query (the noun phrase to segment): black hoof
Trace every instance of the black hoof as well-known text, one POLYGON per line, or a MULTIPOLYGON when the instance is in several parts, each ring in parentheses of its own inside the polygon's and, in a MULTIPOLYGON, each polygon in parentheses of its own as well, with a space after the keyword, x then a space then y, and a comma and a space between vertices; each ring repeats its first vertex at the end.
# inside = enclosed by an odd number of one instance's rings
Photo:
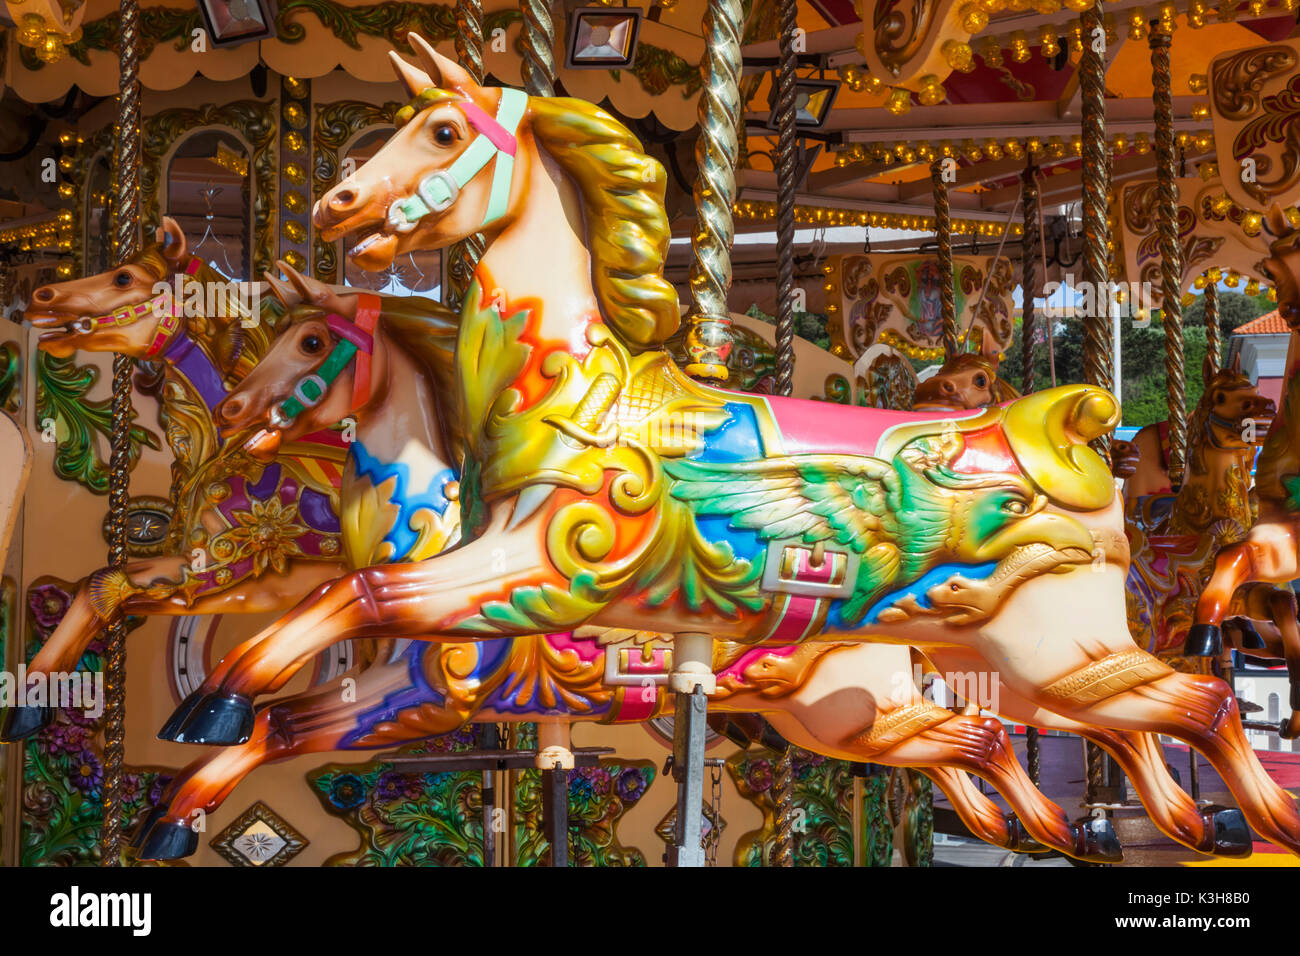
POLYGON ((1183 653, 1185 657, 1216 657, 1221 654, 1223 649, 1221 629, 1217 626, 1206 624, 1194 624, 1190 629, 1186 638, 1183 653))
POLYGON ((211 694, 198 702, 174 739, 178 742, 204 744, 227 745, 241 744, 249 740, 254 729, 255 715, 252 702, 246 698, 236 694, 211 694))
POLYGON ((166 809, 164 805, 153 807, 136 830, 130 841, 130 846, 139 850, 151 830, 163 817, 166 809))
POLYGON ((176 822, 162 822, 151 827, 141 843, 137 856, 140 860, 174 860, 191 855, 198 849, 198 834, 185 824, 176 822))
POLYGON ((1267 645, 1249 620, 1243 618, 1236 621, 1241 633, 1241 649, 1246 650, 1255 650, 1266 649, 1267 645))
POLYGON ((26 738, 49 726, 54 717, 54 708, 43 706, 12 706, 5 711, 3 723, 0 727, 0 742, 15 742, 26 738))
POLYGON ((1112 864, 1121 862, 1123 858, 1122 848, 1109 818, 1100 818, 1086 817, 1074 823, 1076 842, 1076 857, 1089 863, 1112 864))
POLYGON ((181 730, 194 711, 203 699, 203 695, 197 690, 192 692, 182 701, 157 734, 158 739, 168 741, 178 741, 181 730))
POLYGON ((1051 850, 1037 841, 1026 831, 1018 817, 1008 813, 1004 818, 1009 832, 1009 838, 1006 848, 1016 853, 1033 854, 1047 853, 1051 850))
POLYGON ((1201 815, 1207 830, 1207 838, 1199 850, 1218 856, 1243 858, 1251 856, 1253 849, 1253 835, 1240 810, 1212 805, 1202 810, 1201 815))

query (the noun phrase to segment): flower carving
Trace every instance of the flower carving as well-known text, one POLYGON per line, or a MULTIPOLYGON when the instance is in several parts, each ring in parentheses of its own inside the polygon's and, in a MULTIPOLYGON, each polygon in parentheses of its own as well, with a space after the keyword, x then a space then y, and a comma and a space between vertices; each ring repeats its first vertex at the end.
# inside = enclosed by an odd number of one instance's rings
POLYGON ((297 504, 283 505, 275 497, 264 501, 253 499, 249 510, 234 510, 231 515, 239 524, 228 532, 227 537, 237 544, 234 561, 252 555, 255 575, 261 575, 271 566, 280 574, 287 573, 287 559, 304 554, 296 540, 308 532, 307 526, 297 523, 298 513, 297 504))

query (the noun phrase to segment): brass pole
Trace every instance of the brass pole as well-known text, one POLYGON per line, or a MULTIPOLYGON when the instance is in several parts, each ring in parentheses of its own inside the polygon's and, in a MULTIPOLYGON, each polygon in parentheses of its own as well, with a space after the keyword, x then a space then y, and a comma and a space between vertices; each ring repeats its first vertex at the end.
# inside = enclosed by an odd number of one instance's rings
MULTIPOLYGON (((114 154, 116 197, 115 220, 115 263, 121 266, 139 253, 140 239, 141 89, 138 75, 140 14, 138 0, 120 0, 119 55, 121 80, 114 154)), ((125 684, 125 618, 120 614, 106 627, 103 804, 104 819, 100 843, 101 866, 120 867, 122 827, 122 780, 124 756, 125 684)), ((129 484, 133 359, 125 354, 114 354, 113 365, 110 473, 109 478, 109 533, 108 564, 115 569, 126 565, 126 531, 129 484)))
MULTIPOLYGON (((1022 379, 1021 392, 1025 395, 1032 394, 1035 384, 1035 351, 1034 338, 1036 322, 1034 298, 1039 290, 1037 271, 1041 240, 1038 227, 1039 203, 1039 190, 1036 174, 1036 167, 1030 162, 1022 174, 1022 192, 1024 235, 1022 245, 1022 379)), ((1045 317, 1045 321, 1050 321, 1050 317, 1045 317)))
MULTIPOLYGON (((455 40, 457 58, 476 83, 482 84, 485 76, 483 59, 484 45, 484 24, 481 0, 457 0, 456 7, 457 30, 455 40)), ((444 294, 444 300, 450 307, 457 307, 472 280, 473 272, 483 253, 485 244, 482 234, 475 234, 453 244, 449 251, 448 270, 448 287, 444 294)))
POLYGON ((523 28, 522 33, 524 57, 522 67, 525 89, 528 95, 550 97, 555 95, 554 88, 556 69, 554 58, 554 29, 549 0, 522 0, 523 28))
POLYGON ((1178 200, 1170 60, 1171 33, 1153 21, 1148 40, 1151 53, 1155 133, 1154 144, 1157 179, 1157 231, 1161 262, 1161 297, 1162 319, 1165 336, 1165 358, 1169 447, 1168 471, 1171 485, 1176 491, 1182 484, 1187 446, 1185 362, 1182 329, 1182 251, 1178 233, 1178 200))
MULTIPOLYGON (((1110 160, 1106 135, 1105 77, 1104 45, 1094 41, 1103 28, 1100 2, 1081 12, 1083 51, 1078 68, 1082 115, 1083 205, 1083 225, 1084 237, 1082 281, 1092 290, 1093 314, 1083 316, 1083 370, 1086 383, 1110 389, 1113 382, 1113 345, 1112 324, 1109 312, 1109 225, 1107 215, 1107 200, 1110 189, 1110 160)), ((1104 781, 1104 753, 1095 745, 1085 741, 1086 769, 1086 803, 1098 803, 1104 781)), ((1094 446, 1104 457, 1109 458, 1109 439, 1094 440, 1094 446)))
POLYGON ((954 270, 952 247, 950 203, 948 192, 948 185, 944 178, 945 157, 937 157, 931 165, 931 176, 934 192, 935 222, 941 303, 943 347, 946 361, 958 354, 959 348, 955 308, 954 270))
POLYGON ((743 10, 740 0, 709 0, 704 22, 705 55, 702 72, 704 84, 699 101, 699 133, 694 151, 698 170, 693 192, 697 219, 692 239, 693 256, 689 281, 693 304, 685 346, 691 361, 685 372, 700 379, 725 382, 728 375, 726 360, 732 343, 731 322, 726 302, 732 276, 730 249, 734 234, 733 207, 736 196, 735 172, 738 156, 740 115, 741 29, 743 10))
POLYGON ((1214 372, 1221 368, 1221 330, 1219 324, 1219 305, 1217 284, 1212 282, 1207 279, 1204 295, 1204 315, 1206 327, 1207 353, 1214 372))
MULTIPOLYGON (((797 63, 794 47, 797 18, 797 0, 779 0, 777 25, 779 52, 776 111, 778 142, 776 163, 777 177, 777 210, 776 233, 778 318, 776 336, 777 358, 777 394, 788 397, 793 394, 794 352, 794 281, 795 197, 797 185, 796 97, 797 63)), ((770 863, 778 867, 794 867, 794 809, 792 747, 788 747, 776 760, 773 777, 775 837, 770 863)))

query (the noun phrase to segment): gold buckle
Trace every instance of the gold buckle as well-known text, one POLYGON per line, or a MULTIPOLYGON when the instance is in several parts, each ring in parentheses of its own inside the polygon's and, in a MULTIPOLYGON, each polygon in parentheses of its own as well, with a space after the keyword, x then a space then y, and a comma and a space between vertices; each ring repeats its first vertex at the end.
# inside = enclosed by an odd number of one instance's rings
POLYGON ((136 321, 135 306, 123 306, 114 310, 110 313, 113 318, 113 324, 116 326, 123 326, 132 324, 136 321))

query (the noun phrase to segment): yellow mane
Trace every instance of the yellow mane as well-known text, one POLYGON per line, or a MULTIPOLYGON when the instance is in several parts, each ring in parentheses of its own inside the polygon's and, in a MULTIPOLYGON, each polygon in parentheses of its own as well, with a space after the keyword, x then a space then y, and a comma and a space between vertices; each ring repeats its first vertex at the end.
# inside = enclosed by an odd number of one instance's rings
POLYGON ((676 290, 661 274, 671 235, 663 203, 667 180, 661 163, 644 153, 639 141, 626 127, 600 108, 579 99, 530 97, 531 129, 538 142, 573 178, 583 198, 588 248, 591 256, 593 287, 608 325, 633 352, 660 347, 679 328, 680 316, 676 290))

